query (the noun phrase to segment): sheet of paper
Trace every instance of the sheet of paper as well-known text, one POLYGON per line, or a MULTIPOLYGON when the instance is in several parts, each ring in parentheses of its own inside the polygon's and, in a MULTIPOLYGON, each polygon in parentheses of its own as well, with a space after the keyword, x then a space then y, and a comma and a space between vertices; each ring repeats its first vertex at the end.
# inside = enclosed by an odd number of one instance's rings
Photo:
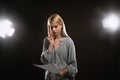
POLYGON ((53 73, 58 73, 59 71, 59 70, 56 64, 50 64, 42 65, 32 64, 35 66, 43 69, 49 71, 53 73))

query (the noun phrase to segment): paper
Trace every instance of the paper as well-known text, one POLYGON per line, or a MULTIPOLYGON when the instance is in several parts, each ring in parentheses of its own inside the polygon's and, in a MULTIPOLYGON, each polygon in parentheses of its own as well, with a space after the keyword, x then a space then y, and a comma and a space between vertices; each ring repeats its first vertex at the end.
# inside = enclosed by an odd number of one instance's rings
POLYGON ((59 71, 59 70, 56 64, 50 64, 42 65, 32 64, 35 66, 43 69, 47 71, 49 71, 53 73, 58 73, 59 71))

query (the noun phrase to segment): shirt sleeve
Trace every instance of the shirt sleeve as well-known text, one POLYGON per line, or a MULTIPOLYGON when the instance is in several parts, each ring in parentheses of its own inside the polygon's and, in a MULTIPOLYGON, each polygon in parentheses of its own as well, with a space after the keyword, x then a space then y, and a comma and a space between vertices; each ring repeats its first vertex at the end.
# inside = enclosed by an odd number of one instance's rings
POLYGON ((53 49, 51 53, 48 51, 49 43, 48 39, 46 37, 43 41, 43 47, 41 57, 40 59, 43 64, 47 64, 51 62, 51 56, 53 51, 53 49))
POLYGON ((75 47, 73 40, 71 39, 69 44, 68 47, 68 64, 67 69, 68 67, 68 72, 73 78, 78 71, 77 68, 76 52, 75 47))

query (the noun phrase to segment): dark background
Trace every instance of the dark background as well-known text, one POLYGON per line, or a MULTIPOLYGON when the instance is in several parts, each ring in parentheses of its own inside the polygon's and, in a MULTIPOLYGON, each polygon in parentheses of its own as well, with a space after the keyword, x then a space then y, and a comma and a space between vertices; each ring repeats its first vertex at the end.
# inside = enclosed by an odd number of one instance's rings
POLYGON ((78 67, 78 72, 76 76, 76 80, 102 80, 115 79, 119 78, 120 58, 120 30, 113 34, 104 31, 102 27, 102 23, 103 15, 106 13, 111 11, 119 13, 120 9, 120 4, 119 0, 90 0, 78 1, 80 2, 73 0, 46 0, 40 1, 38 2, 34 0, 32 1, 28 0, 12 1, 7 1, 3 0, 5 1, 0 1, 0 17, 5 17, 12 21, 13 22, 13 26, 16 30, 13 36, 9 38, 5 38, 5 39, 0 38, 0 79, 3 80, 11 80, 9 79, 16 80, 44 80, 44 70, 38 68, 32 65, 33 64, 42 64, 40 61, 40 56, 42 51, 43 39, 43 38, 47 36, 47 19, 51 14, 56 13, 60 14, 63 18, 66 25, 66 28, 67 32, 73 40, 75 44, 76 48, 78 67))

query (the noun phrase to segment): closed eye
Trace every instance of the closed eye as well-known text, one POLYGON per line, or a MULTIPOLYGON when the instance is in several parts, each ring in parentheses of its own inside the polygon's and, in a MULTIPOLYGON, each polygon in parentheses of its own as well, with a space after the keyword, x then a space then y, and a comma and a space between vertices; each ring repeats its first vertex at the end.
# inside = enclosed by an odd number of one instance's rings
POLYGON ((56 28, 59 26, 54 26, 56 28))

